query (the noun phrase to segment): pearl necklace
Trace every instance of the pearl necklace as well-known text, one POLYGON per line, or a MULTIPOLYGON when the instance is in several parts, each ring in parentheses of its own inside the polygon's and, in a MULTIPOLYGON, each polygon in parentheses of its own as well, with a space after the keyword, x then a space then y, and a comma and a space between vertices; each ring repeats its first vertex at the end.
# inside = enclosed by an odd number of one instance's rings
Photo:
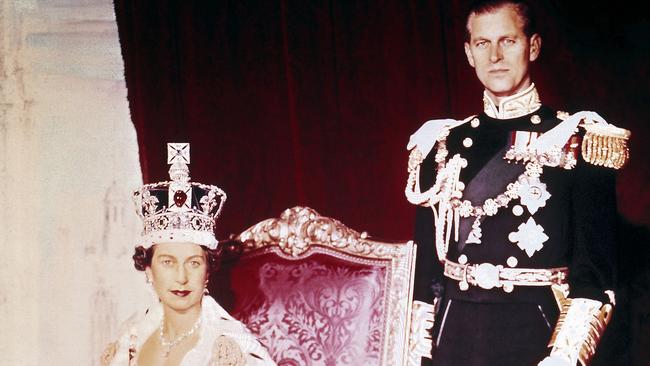
POLYGON ((162 357, 167 358, 172 349, 181 342, 187 338, 194 334, 201 324, 201 318, 200 316, 190 330, 183 334, 177 337, 173 340, 169 342, 165 340, 163 329, 164 323, 164 314, 159 329, 159 333, 160 341, 161 345, 166 349, 162 357))

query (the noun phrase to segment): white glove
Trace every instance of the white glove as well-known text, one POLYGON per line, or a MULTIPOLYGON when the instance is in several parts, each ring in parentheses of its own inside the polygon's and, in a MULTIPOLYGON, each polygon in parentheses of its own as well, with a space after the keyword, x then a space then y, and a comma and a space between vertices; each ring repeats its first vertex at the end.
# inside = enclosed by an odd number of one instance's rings
POLYGON ((424 123, 415 133, 411 135, 406 149, 409 150, 416 148, 422 153, 423 157, 427 156, 435 144, 440 132, 445 128, 463 123, 464 122, 452 119, 438 119, 436 120, 430 120, 424 123))
POLYGON ((538 366, 572 366, 569 361, 565 358, 559 356, 553 355, 549 356, 548 356, 539 363, 538 366))
POLYGON ((595 112, 587 111, 580 111, 568 117, 552 129, 545 133, 531 144, 529 148, 539 154, 549 151, 550 148, 555 147, 560 147, 564 146, 575 131, 577 127, 582 120, 600 124, 608 125, 608 123, 599 115, 595 112))

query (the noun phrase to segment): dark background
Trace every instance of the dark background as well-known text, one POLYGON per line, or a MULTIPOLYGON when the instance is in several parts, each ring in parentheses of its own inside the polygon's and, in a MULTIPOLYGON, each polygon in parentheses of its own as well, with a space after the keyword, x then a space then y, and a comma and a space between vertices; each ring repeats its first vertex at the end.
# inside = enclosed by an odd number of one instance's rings
MULTIPOLYGON (((482 89, 465 58, 462 45, 464 34, 464 1, 404 0, 382 1, 371 0, 149 1, 115 0, 131 113, 137 131, 144 181, 153 182, 167 179, 166 142, 191 142, 192 180, 219 185, 229 196, 217 233, 221 239, 296 205, 311 206, 323 215, 339 219, 352 228, 386 240, 405 240, 411 238, 414 209, 404 199, 408 138, 426 119, 451 117, 459 119, 480 112, 482 89)), ((619 174, 618 189, 621 231, 619 250, 619 306, 597 362, 604 365, 650 365, 650 234, 650 190, 644 189, 650 180, 650 170, 647 165, 650 105, 650 19, 645 11, 628 2, 536 0, 543 42, 542 55, 532 70, 543 103, 568 112, 595 110, 611 123, 632 130, 631 161, 619 174)))

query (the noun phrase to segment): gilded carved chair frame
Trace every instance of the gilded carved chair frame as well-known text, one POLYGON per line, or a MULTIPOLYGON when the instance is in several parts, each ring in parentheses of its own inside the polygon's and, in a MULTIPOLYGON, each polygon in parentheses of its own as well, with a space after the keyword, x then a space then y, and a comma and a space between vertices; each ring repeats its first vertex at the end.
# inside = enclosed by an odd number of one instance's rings
POLYGON ((417 348, 411 332, 413 284, 415 264, 416 247, 412 241, 397 243, 388 243, 371 240, 365 232, 360 233, 331 218, 321 216, 309 207, 294 207, 284 211, 279 218, 267 219, 251 227, 239 235, 238 239, 243 243, 243 255, 254 255, 258 253, 271 251, 286 259, 298 259, 305 258, 315 253, 327 253, 344 260, 359 263, 376 263, 380 260, 390 260, 390 266, 386 286, 384 309, 386 316, 385 328, 383 334, 380 365, 385 366, 419 364, 419 355, 413 355, 413 349, 417 348))

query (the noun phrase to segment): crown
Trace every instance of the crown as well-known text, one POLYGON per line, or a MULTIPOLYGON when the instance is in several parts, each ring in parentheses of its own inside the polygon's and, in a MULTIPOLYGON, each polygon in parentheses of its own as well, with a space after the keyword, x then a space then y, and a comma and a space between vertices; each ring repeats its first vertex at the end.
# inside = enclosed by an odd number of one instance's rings
POLYGON ((143 221, 143 230, 140 244, 146 248, 156 243, 171 242, 181 243, 186 242, 203 245, 211 249, 216 249, 218 242, 214 234, 215 222, 218 217, 227 198, 226 192, 214 185, 207 185, 190 181, 188 164, 190 163, 190 148, 189 143, 167 143, 170 181, 147 184, 133 192, 133 198, 136 205, 136 211, 143 221))

